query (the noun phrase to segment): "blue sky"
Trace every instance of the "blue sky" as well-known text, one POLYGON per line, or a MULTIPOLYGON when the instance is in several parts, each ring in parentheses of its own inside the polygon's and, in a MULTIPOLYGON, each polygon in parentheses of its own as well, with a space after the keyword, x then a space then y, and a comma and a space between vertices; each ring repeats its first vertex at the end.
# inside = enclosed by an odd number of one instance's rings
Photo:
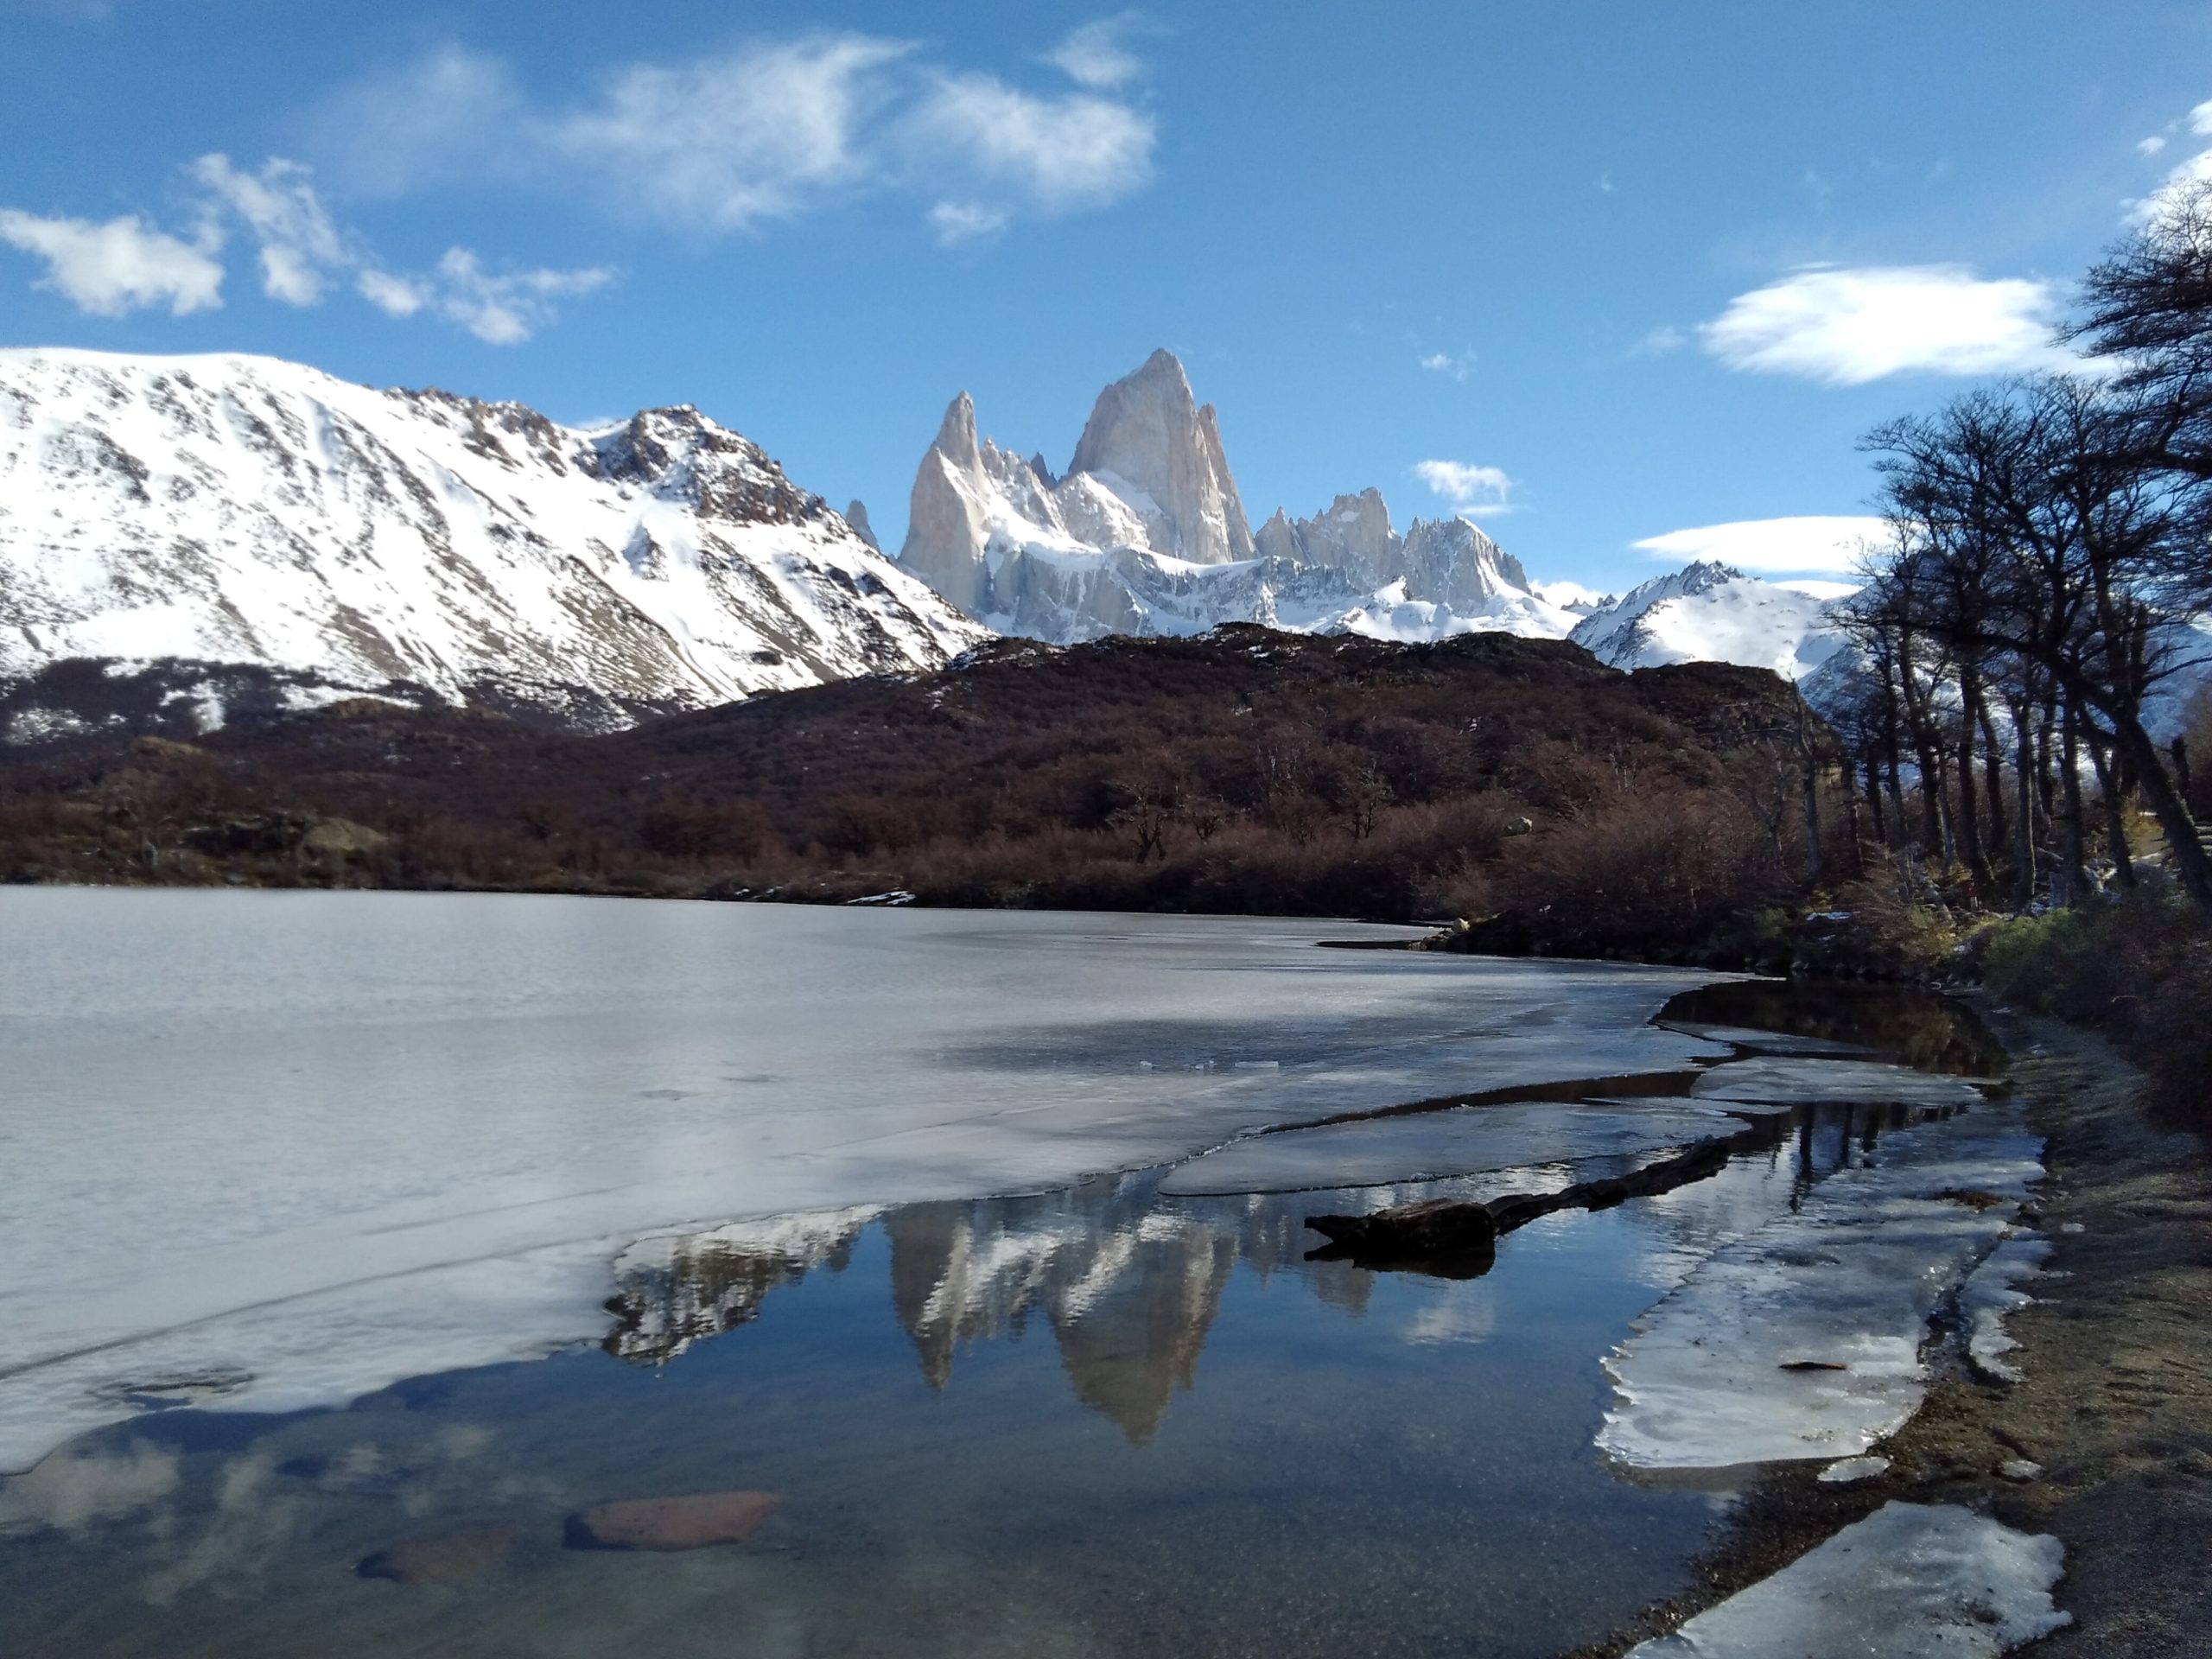
POLYGON ((1901 4, 1326 5, 1239 0, 1137 12, 1046 3, 598 3, 310 5, 279 0, 0 0, 0 344, 273 353, 365 381, 518 398, 576 423, 684 401, 756 438, 835 505, 858 493, 894 546, 915 465, 953 393, 970 390, 987 432, 1064 466, 1097 389, 1166 344, 1220 412, 1230 458, 1253 518, 1379 485, 1399 521, 1465 509, 1541 576, 1618 588, 1709 546, 1777 569, 1832 563, 1833 526, 1684 534, 1717 524, 1863 512, 1870 486, 1859 434, 1994 373, 2050 362, 2044 327, 2136 202, 2211 146, 2212 4, 2052 0, 1901 4))

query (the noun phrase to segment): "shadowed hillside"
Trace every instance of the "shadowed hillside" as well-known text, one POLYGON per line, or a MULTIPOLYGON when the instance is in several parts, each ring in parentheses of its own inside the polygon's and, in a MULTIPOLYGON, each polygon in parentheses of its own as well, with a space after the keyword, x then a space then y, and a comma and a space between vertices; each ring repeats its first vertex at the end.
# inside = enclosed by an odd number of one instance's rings
POLYGON ((1636 935, 1676 941, 1783 893, 1798 862, 1781 813, 1796 765, 1772 735, 1796 715, 1793 692, 1774 675, 1712 664, 1616 672, 1571 645, 1484 633, 1421 646, 1295 635, 1239 625, 1194 639, 1114 639, 1065 649, 998 641, 938 674, 862 678, 588 735, 538 728, 487 712, 357 700, 194 736, 84 739, 73 751, 0 768, 0 873, 16 880, 451 887, 834 900, 905 892, 926 903, 1426 917, 1575 916, 1541 930, 1550 948, 1625 946, 1636 935))

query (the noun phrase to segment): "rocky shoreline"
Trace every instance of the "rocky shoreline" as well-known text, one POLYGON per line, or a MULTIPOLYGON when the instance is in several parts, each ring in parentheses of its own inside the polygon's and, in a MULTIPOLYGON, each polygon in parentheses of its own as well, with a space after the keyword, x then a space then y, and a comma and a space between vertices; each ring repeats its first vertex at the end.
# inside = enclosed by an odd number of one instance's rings
POLYGON ((2052 1534, 2066 1546, 2066 1570, 2056 1598, 2073 1623, 2033 1644, 2034 1653, 2113 1659, 2183 1659, 2203 1652, 2212 1584, 2200 1567, 2212 1554, 2212 1152, 2199 1135, 2160 1125, 2145 1109, 2142 1076, 2101 1038, 2060 1024, 1984 1008, 2016 1058, 2011 1076, 2045 1146, 2048 1174, 2034 1207, 2053 1249, 2033 1303, 2009 1317, 2016 1382, 1971 1362, 1959 1331, 1938 1334, 1939 1376, 1913 1419, 1877 1448, 1889 1467, 1852 1484, 1823 1483, 1813 1462, 1777 1467, 1745 1494, 1718 1544, 1694 1564, 1695 1586, 1648 1609, 1627 1627, 1561 1659, 1616 1659, 1780 1571, 1838 1532, 1896 1503, 1956 1506, 2028 1534, 2052 1534))

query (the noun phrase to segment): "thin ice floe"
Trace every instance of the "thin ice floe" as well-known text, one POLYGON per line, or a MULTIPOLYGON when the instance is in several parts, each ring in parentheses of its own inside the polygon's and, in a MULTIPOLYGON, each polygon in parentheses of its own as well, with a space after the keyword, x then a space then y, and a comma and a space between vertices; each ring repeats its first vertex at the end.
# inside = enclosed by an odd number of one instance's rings
POLYGON ((1598 1438, 1600 1447, 1625 1464, 1656 1470, 1714 1469, 1772 1460, 1853 1457, 1901 1426, 1921 1402, 1927 1378, 1920 1351, 1931 1319, 1958 1285, 2012 1230, 2007 1217, 2042 1176, 2041 1141, 2028 1131, 2018 1103, 2005 1101, 1881 1136, 1871 1166, 1839 1170, 1811 1192, 1798 1210, 1718 1250, 1633 1327, 1635 1333, 1605 1361, 1618 1396, 1598 1438))
POLYGON ((1753 1047, 1768 1053, 1781 1055, 1847 1057, 1865 1056, 1873 1052, 1863 1046, 1837 1039, 1683 1020, 1670 1020, 1663 1022, 1668 1027, 1707 1041, 1753 1047))
MULTIPOLYGON (((0 887, 0 1470, 21 1469, 76 1433, 131 1415, 153 1396, 244 1410, 335 1404, 413 1375, 529 1357, 604 1336, 613 1258, 642 1236, 774 1215, 1027 1190, 1189 1156, 1259 1128, 1504 1085, 1676 1071, 1723 1052, 1647 1023, 1669 997, 1710 974, 1313 947, 1355 928, 1261 919, 657 904, 529 896, 139 892, 0 887)), ((1380 943, 1414 931, 1364 929, 1380 943)))
POLYGON ((1700 1100, 1788 1103, 1900 1105, 1934 1109, 1963 1109, 1981 1101, 1983 1094, 1966 1079, 1885 1063, 1817 1058, 1758 1057, 1714 1068, 1694 1085, 1693 1096, 1700 1100))
POLYGON ((2071 1616, 2056 1608, 2050 1592, 2063 1572, 2063 1546, 2054 1536, 2023 1534, 1955 1505, 1924 1506, 1892 1502, 1824 1542, 1789 1567, 1688 1622, 1677 1633, 1636 1646, 1628 1659, 1990 1659, 2069 1624, 2071 1616))
POLYGON ((1599 1107, 1548 1103, 1465 1108, 1255 1135, 1176 1166, 1160 1183, 1162 1194, 1258 1193, 1363 1186, 1478 1174, 1513 1168, 1676 1150, 1704 1139, 1740 1131, 1744 1121, 1718 1110, 1689 1109, 1675 1099, 1642 1106, 1599 1107))

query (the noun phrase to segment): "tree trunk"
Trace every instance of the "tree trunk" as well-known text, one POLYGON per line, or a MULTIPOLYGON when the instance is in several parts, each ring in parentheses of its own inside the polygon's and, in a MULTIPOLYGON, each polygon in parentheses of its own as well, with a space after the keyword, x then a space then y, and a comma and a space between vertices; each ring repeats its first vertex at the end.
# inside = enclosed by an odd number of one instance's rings
POLYGON ((2013 704, 2012 712, 2015 730, 2018 810, 2019 818, 2016 854, 2019 865, 2018 885, 2019 906, 2024 910, 2032 906, 2036 895, 2038 871, 2034 831, 2033 762, 2028 702, 2024 697, 2013 704))
POLYGON ((2076 905, 2085 902, 2089 892, 2080 781, 2079 716, 2069 699, 2063 713, 2061 782, 2067 814, 2067 830, 2063 867, 2068 887, 2067 903, 2076 905))
POLYGON ((1993 721, 1986 695, 1976 696, 1975 719, 1981 734, 1984 761, 1984 794, 1988 806, 1989 825, 1988 845, 1994 851, 2006 847, 2010 838, 2002 777, 2002 749, 1994 729, 1993 721))
POLYGON ((2088 744, 2093 767, 2097 776, 2106 810, 2107 838, 2116 879, 2124 888, 2133 888, 2137 882, 2126 835, 2124 812, 2115 766, 2101 735, 2092 732, 2088 744))
POLYGON ((1975 773, 1975 741, 1974 709, 1980 699, 1979 677, 1972 665, 1961 666, 1959 675, 1962 704, 1957 750, 1959 794, 1959 836, 1978 899, 1993 897, 1993 878, 1982 842, 1975 773))
POLYGON ((2186 802, 2180 797, 2156 747, 2138 720, 2124 716, 2114 721, 2116 743, 2123 754, 2133 756, 2138 782, 2168 842, 2168 864, 2202 917, 2212 920, 2212 855, 2202 844, 2186 802))

